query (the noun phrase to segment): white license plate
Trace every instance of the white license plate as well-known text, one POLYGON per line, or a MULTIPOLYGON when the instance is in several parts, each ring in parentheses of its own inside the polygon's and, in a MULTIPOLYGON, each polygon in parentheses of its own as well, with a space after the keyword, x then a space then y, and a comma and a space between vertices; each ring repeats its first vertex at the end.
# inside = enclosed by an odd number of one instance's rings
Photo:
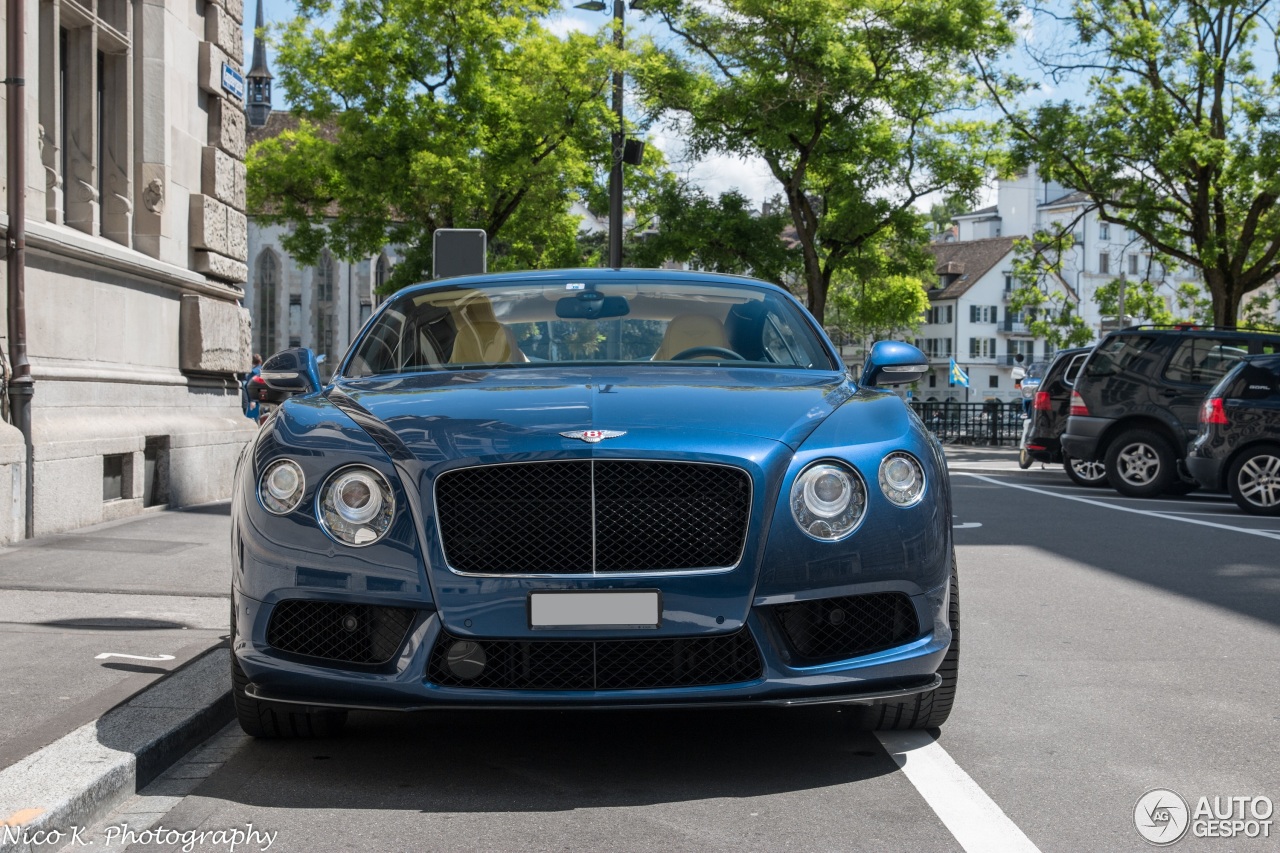
POLYGON ((531 628, 598 628, 602 627, 657 628, 660 622, 660 593, 656 590, 640 591, 566 592, 531 592, 529 596, 529 615, 531 628))

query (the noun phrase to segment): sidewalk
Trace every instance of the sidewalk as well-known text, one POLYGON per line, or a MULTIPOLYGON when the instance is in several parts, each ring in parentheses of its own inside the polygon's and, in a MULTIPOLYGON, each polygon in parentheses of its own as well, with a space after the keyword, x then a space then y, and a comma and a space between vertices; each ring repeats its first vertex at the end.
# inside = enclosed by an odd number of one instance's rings
MULTIPOLYGON (((947 459, 949 470, 955 472, 967 471, 987 473, 1024 473, 1018 466, 1018 448, 1010 446, 998 446, 944 445, 944 453, 947 459)), ((1061 465, 1045 463, 1044 470, 1064 473, 1061 465)), ((1034 472, 1042 470, 1041 463, 1035 461, 1026 472, 1034 472)))
MULTIPOLYGON (((228 502, 149 514, 0 548, 0 771, 0 824, 82 823, 135 788, 230 719, 225 651, 215 651, 227 643, 230 578, 228 502)), ((23 849, 2 843, 0 850, 23 849)))

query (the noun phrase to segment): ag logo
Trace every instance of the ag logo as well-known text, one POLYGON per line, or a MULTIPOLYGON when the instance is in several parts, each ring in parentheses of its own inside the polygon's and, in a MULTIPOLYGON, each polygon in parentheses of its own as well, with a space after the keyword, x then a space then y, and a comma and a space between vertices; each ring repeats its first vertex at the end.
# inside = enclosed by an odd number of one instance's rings
POLYGON ((1136 803, 1134 811, 1134 821, 1139 834, 1148 842, 1157 846, 1166 846, 1179 841, 1185 834, 1189 825, 1189 809, 1184 799, 1175 792, 1165 789, 1154 789, 1144 794, 1136 803))

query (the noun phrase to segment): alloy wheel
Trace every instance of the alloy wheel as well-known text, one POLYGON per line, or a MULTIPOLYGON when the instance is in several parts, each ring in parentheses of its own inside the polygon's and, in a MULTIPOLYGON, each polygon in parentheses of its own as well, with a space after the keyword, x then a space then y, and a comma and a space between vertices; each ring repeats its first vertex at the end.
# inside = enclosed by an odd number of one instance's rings
POLYGON ((1083 480, 1094 482, 1101 482, 1105 480, 1106 476, 1105 464, 1095 461, 1091 462, 1072 458, 1069 463, 1076 474, 1083 480))
POLYGON ((1252 504, 1268 510, 1280 507, 1280 457, 1264 454, 1260 454, 1248 460, 1240 467, 1237 477, 1237 484, 1240 494, 1252 504))
POLYGON ((1117 458, 1117 474, 1126 482, 1136 486, 1145 486, 1153 482, 1160 475, 1161 457, 1155 448, 1144 442, 1136 442, 1123 447, 1117 458))

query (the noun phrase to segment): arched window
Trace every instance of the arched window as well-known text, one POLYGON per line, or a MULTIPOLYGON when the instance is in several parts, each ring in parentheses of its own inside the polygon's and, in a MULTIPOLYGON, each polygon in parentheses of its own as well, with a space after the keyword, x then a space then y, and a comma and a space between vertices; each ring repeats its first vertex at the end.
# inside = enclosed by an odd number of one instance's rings
POLYGON ((281 266, 279 258, 274 251, 267 249, 261 253, 257 262, 254 280, 254 308, 252 318, 255 331, 256 351, 265 359, 278 350, 278 291, 281 275, 281 266))
POLYGON ((335 260, 326 248, 322 253, 317 264, 313 280, 314 330, 314 350, 317 356, 324 355, 325 358, 321 365, 321 373, 326 378, 332 370, 336 355, 334 351, 336 318, 334 307, 334 282, 337 275, 335 260))

